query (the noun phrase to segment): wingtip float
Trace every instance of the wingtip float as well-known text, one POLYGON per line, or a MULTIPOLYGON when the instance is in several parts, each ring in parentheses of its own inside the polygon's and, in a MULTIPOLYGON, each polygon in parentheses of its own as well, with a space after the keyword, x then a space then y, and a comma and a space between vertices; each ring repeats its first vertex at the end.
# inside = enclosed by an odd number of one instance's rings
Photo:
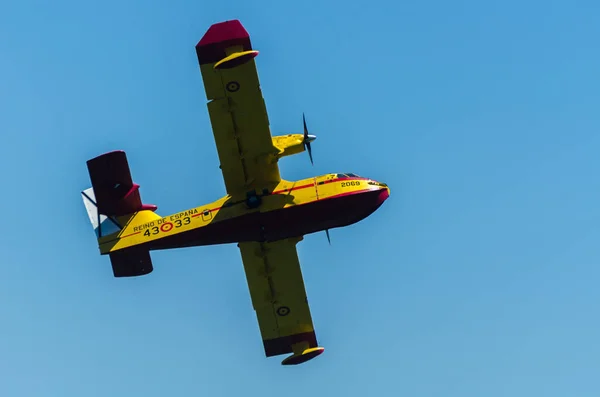
POLYGON ((282 361, 281 365, 296 365, 301 364, 310 360, 318 356, 324 352, 324 347, 315 347, 313 348, 309 348, 305 349, 298 353, 293 354, 282 361))
POLYGON ((307 234, 325 231, 329 237, 329 229, 348 226, 366 218, 378 209, 389 196, 390 189, 386 184, 351 173, 331 173, 296 181, 281 179, 278 162, 281 158, 307 151, 312 162, 311 144, 317 136, 309 134, 303 117, 303 133, 272 136, 254 59, 258 53, 252 47, 248 33, 238 20, 212 25, 198 43, 196 49, 207 100, 208 109, 226 191, 226 195, 212 202, 166 216, 158 215, 156 206, 143 203, 138 184, 133 182, 125 151, 115 151, 103 154, 87 162, 92 187, 83 191, 82 196, 92 225, 96 233, 100 254, 109 256, 114 277, 132 277, 150 274, 153 270, 150 251, 186 247, 236 243, 240 251, 253 307, 255 311, 266 357, 290 354, 282 361, 282 365, 294 365, 306 362, 322 354, 325 349, 318 344, 306 293, 296 246, 307 234))

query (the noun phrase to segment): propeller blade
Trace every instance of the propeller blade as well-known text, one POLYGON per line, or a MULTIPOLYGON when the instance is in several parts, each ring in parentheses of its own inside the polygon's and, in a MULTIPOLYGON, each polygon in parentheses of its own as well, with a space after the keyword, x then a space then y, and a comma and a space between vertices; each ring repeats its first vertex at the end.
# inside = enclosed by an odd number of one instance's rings
POLYGON ((303 113, 303 122, 304 136, 303 143, 309 155, 310 160, 312 165, 314 165, 314 163, 312 155, 312 149, 310 143, 316 139, 316 136, 312 135, 309 135, 307 126, 304 111, 303 113))
POLYGON ((304 134, 304 139, 307 140, 308 136, 308 131, 305 118, 305 114, 303 112, 303 118, 304 134))
POLYGON ((326 234, 329 244, 330 246, 331 244, 331 243, 329 231, 327 228, 326 231, 325 229, 326 234))
POLYGON ((311 163, 311 165, 314 165, 312 154, 311 146, 310 143, 306 143, 306 147, 308 152, 311 163))

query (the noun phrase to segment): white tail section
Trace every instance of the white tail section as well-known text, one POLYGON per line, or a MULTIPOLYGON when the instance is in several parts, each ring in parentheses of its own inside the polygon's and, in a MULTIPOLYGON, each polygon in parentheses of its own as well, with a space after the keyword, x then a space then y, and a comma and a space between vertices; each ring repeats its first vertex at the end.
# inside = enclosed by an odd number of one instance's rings
POLYGON ((109 218, 105 215, 99 214, 94 193, 93 188, 88 188, 81 193, 83 201, 89 217, 90 222, 92 225, 96 234, 97 238, 111 234, 120 231, 121 229, 114 220, 109 218))

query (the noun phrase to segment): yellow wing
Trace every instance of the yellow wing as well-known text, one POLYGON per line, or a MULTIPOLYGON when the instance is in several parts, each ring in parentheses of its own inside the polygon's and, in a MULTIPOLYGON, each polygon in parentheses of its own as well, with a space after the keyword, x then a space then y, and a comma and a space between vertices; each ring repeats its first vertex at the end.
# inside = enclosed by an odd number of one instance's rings
POLYGON ((323 349, 318 346, 307 299, 298 256, 296 249, 296 245, 303 237, 266 243, 254 242, 246 242, 237 244, 240 249, 253 306, 256 313, 265 351, 267 357, 293 352, 294 356, 284 360, 284 364, 303 362, 321 353, 323 349))
POLYGON ((259 53, 252 50, 249 35, 238 20, 219 23, 211 26, 196 47, 197 54, 208 102, 208 109, 227 193, 231 195, 240 195, 275 184, 281 180, 275 155, 279 152, 277 148, 273 145, 265 103, 262 95, 254 57, 259 53))

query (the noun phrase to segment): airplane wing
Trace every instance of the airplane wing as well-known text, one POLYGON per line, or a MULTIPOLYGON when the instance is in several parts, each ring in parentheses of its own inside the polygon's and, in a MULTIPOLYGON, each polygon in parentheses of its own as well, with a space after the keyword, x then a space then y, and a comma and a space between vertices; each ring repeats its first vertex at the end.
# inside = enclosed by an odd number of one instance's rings
POLYGON ((280 181, 279 169, 274 156, 278 151, 273 145, 265 103, 262 95, 254 57, 259 53, 253 50, 248 33, 237 19, 212 25, 196 46, 196 51, 208 101, 208 109, 220 162, 220 166, 228 195, 244 194, 257 188, 261 189, 271 183, 276 183, 280 181))
POLYGON ((253 306, 256 313, 265 351, 267 357, 290 353, 295 353, 284 360, 281 364, 298 364, 308 360, 323 352, 323 348, 318 346, 308 303, 299 261, 296 249, 296 245, 303 237, 293 239, 281 240, 267 243, 253 242, 245 242, 237 244, 240 249, 253 306))

